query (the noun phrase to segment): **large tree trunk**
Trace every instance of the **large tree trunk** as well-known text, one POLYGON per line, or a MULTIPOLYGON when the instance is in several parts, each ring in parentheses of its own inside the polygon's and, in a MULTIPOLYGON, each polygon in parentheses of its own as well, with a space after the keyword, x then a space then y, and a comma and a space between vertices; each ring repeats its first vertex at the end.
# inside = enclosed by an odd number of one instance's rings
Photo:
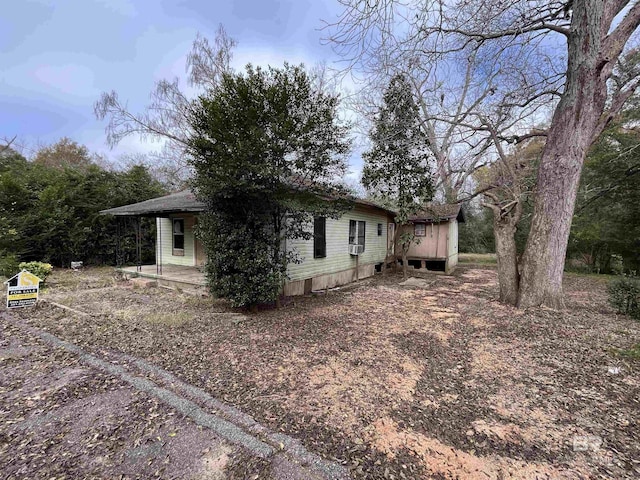
POLYGON ((562 130, 572 140, 548 139, 559 143, 549 145, 542 157, 537 183, 536 202, 529 236, 523 257, 522 272, 518 302, 519 307, 527 307, 544 304, 553 308, 563 308, 562 282, 567 246, 584 155, 589 144, 584 139, 576 138, 582 136, 578 133, 569 136, 563 127, 562 130))
POLYGON ((611 73, 610 59, 602 58, 603 28, 604 2, 593 0, 575 0, 574 5, 572 31, 568 41, 569 58, 565 91, 554 114, 539 168, 533 218, 523 258, 518 305, 525 308, 544 304, 553 308, 563 308, 562 278, 569 234, 582 167, 588 149, 597 133, 596 128, 604 110, 607 93, 606 82, 611 73))
POLYGON ((515 305, 518 297, 519 279, 517 260, 517 252, 515 238, 516 229, 513 225, 499 221, 494 221, 494 232, 498 274, 500 290, 500 301, 507 304, 515 305))
POLYGON ((403 247, 405 246, 403 245, 402 249, 402 253, 403 273, 403 279, 407 281, 408 276, 407 269, 408 268, 407 263, 407 248, 403 247))

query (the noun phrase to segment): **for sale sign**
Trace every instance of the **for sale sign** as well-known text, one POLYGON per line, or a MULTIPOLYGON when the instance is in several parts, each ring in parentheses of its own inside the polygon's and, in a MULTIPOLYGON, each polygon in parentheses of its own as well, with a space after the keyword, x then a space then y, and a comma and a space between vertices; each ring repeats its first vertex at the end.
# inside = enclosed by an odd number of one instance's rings
POLYGON ((4 283, 8 284, 7 291, 7 308, 14 308, 27 307, 35 305, 38 298, 40 278, 25 270, 22 271, 4 283))

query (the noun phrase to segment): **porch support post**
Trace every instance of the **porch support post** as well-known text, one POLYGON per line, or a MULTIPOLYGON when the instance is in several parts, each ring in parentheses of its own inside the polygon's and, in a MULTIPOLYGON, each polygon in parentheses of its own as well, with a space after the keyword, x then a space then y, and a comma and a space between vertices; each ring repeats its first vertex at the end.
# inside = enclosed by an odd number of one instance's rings
POLYGON ((157 274, 162 276, 162 218, 156 217, 156 221, 158 233, 156 237, 157 248, 156 249, 156 258, 157 274))
POLYGON ((122 250, 121 241, 121 219, 118 215, 116 218, 116 235, 115 258, 115 262, 117 267, 122 267, 122 255, 121 248, 122 250))
POLYGON ((136 266, 137 272, 141 272, 142 268, 141 259, 141 226, 140 217, 135 217, 136 242, 136 266))

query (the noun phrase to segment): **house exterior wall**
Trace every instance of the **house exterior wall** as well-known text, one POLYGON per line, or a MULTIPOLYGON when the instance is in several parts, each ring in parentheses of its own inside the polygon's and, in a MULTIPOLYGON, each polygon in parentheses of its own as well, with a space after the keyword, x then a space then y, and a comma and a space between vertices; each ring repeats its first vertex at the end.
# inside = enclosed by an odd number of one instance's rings
MULTIPOLYGON (((384 211, 361 205, 356 205, 353 210, 346 213, 339 219, 326 218, 326 256, 322 258, 313 258, 313 239, 288 241, 287 248, 296 251, 302 259, 301 263, 288 265, 287 272, 290 278, 284 288, 284 295, 299 295, 305 293, 305 282, 314 289, 330 288, 374 275, 375 265, 383 262, 387 254, 389 223, 393 220, 384 211), (356 276, 356 257, 349 254, 349 220, 365 221, 365 251, 357 258, 358 271, 356 276), (381 235, 378 237, 378 224, 381 224, 381 235)), ((167 218, 157 218, 157 245, 156 258, 161 260, 162 264, 168 264, 186 266, 197 266, 203 261, 203 254, 198 252, 193 230, 197 218, 192 214, 177 214, 167 218), (173 243, 172 220, 176 218, 183 218, 185 223, 185 235, 184 256, 173 255, 173 243)))
POLYGON ((195 216, 192 214, 178 214, 174 215, 169 218, 156 218, 157 243, 156 246, 156 261, 161 258, 161 263, 185 266, 196 266, 195 247, 195 242, 193 230, 195 223, 195 216), (184 255, 173 255, 173 219, 184 219, 184 255))
POLYGON ((285 286, 285 295, 297 295, 305 293, 305 281, 311 282, 311 288, 315 290, 342 285, 356 280, 356 260, 358 264, 358 279, 373 275, 375 271, 375 265, 383 262, 387 252, 387 241, 389 217, 384 211, 360 205, 356 205, 354 209, 346 213, 337 220, 326 218, 326 257, 320 258, 313 258, 313 240, 294 240, 288 242, 287 248, 296 251, 303 260, 300 264, 289 264, 287 271, 290 279, 285 286), (349 220, 365 221, 365 251, 357 257, 349 254, 349 220), (380 237, 378 235, 378 224, 382 224, 380 237))
MULTIPOLYGON (((448 251, 450 232, 449 221, 441 223, 427 223, 425 229, 425 236, 415 237, 421 241, 418 243, 412 243, 408 250, 407 255, 408 258, 428 259, 438 259, 445 260, 449 255, 448 251)), ((403 226, 403 232, 414 232, 414 224, 403 226)), ((401 253, 401 247, 397 247, 396 252, 401 253)))

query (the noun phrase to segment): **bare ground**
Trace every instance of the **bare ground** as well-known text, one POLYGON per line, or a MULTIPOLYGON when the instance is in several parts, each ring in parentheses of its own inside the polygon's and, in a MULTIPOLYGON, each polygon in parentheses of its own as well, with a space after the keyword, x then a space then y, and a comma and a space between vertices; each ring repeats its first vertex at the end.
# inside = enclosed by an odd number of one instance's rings
POLYGON ((637 478, 640 474, 640 362, 615 355, 615 348, 627 349, 640 340, 640 323, 614 314, 606 304, 603 281, 594 277, 566 276, 567 307, 565 311, 538 310, 522 311, 496 303, 496 275, 490 268, 460 267, 454 276, 422 275, 428 288, 399 286, 401 279, 395 275, 379 276, 353 287, 310 298, 298 299, 279 310, 268 310, 245 318, 232 314, 225 302, 152 288, 142 290, 108 280, 83 282, 93 289, 77 289, 71 280, 58 290, 53 276, 48 298, 93 314, 90 318, 44 306, 23 315, 24 321, 93 350, 128 353, 149 360, 247 412, 273 429, 298 437, 310 449, 347 464, 355 478, 523 478, 637 478), (609 367, 619 367, 619 374, 609 374, 609 367))
POLYGON ((11 325, 4 323, 0 326, 0 468, 4 479, 36 478, 183 478, 219 480, 230 478, 224 470, 234 467, 234 459, 243 455, 237 448, 232 448, 206 429, 202 429, 155 399, 132 388, 120 380, 78 362, 77 356, 62 349, 51 347, 11 325))

